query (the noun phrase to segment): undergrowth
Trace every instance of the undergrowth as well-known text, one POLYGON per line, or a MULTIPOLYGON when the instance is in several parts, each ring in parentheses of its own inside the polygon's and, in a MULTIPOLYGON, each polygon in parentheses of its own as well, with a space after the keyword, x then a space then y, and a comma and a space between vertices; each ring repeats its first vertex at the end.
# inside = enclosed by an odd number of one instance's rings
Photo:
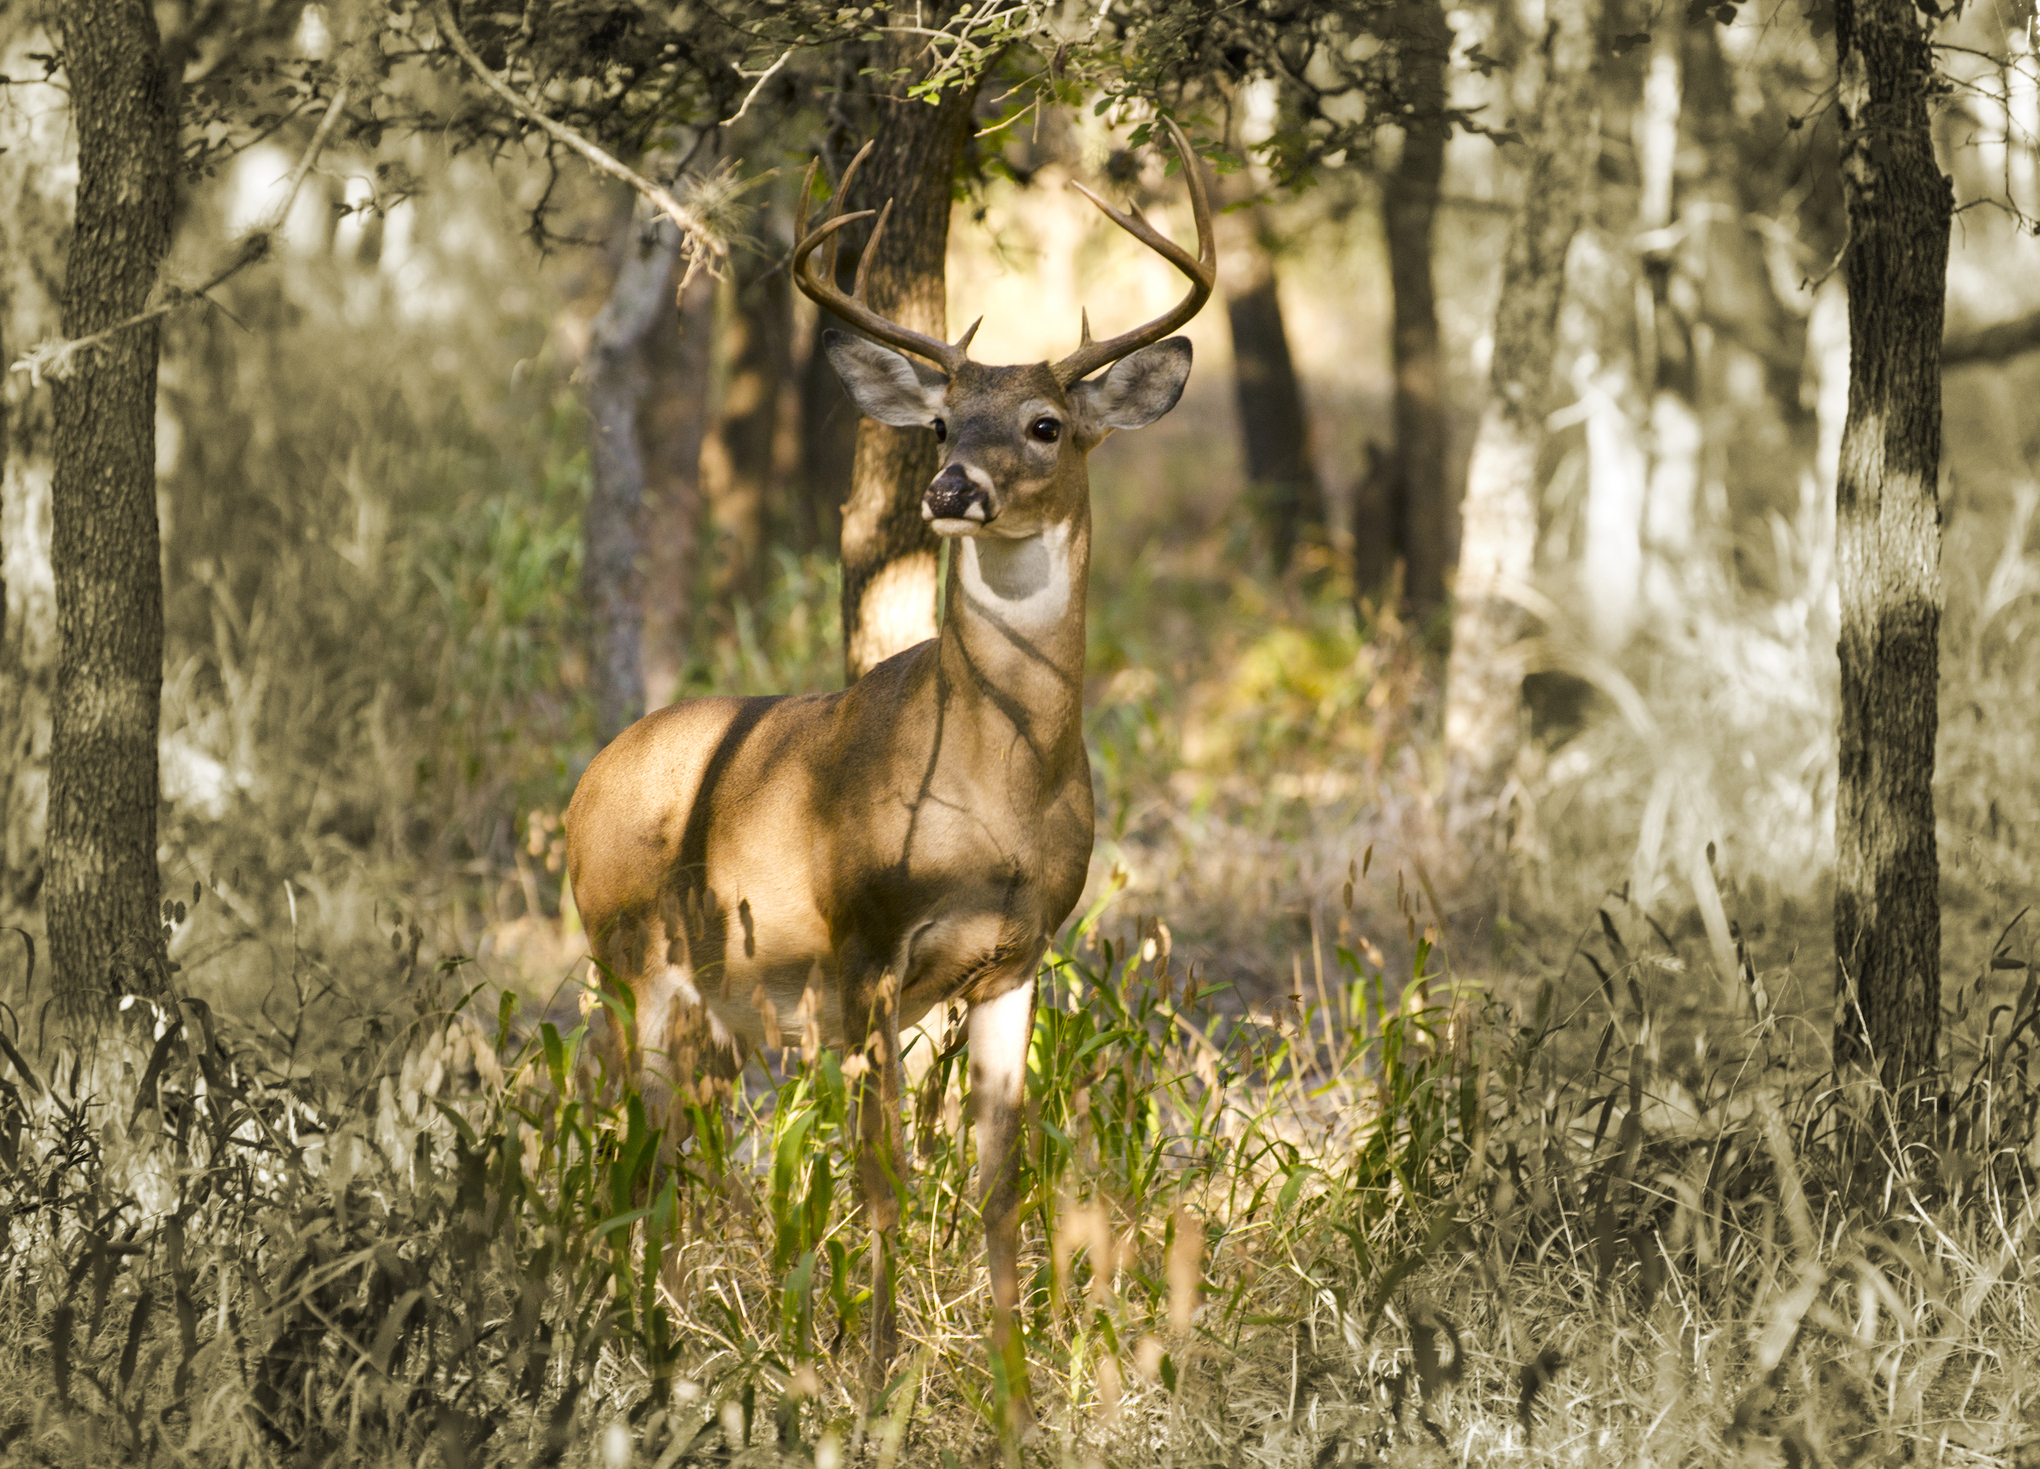
MULTIPOLYGON (((1566 1013, 1557 975, 1520 1011, 1460 985, 1426 939, 1400 981, 1341 949, 1337 977, 1244 1020, 1175 960, 1166 923, 1112 927, 1099 904, 1046 964, 1029 1069, 1022 1312, 1042 1428, 1024 1461, 1055 1466, 1405 1463, 2034 1462, 2036 1302, 2029 1277, 2040 1148, 2035 974, 2008 931, 1973 991, 1994 997, 1942 1094, 1908 1115, 1867 1081, 1808 1066, 1750 970, 1739 1042, 1680 1037, 1663 1001, 1697 975, 1634 911, 1611 905, 1579 954, 1592 958, 1594 1016, 1566 1013)), ((0 1030, 0 1451, 34 1463, 884 1465, 997 1462, 965 1067, 935 1020, 909 1046, 913 1152, 899 1302, 905 1347, 875 1389, 862 1335, 872 1305, 842 1057, 794 1048, 753 1063, 743 1087, 652 1108, 603 1069, 603 1009, 590 992, 576 1020, 528 1022, 457 958, 421 971, 417 930, 396 928, 389 962, 410 1013, 366 1016, 336 1060, 305 1063, 298 1034, 174 993, 125 1001, 90 1045, 36 1048, 13 1020, 0 1030)))

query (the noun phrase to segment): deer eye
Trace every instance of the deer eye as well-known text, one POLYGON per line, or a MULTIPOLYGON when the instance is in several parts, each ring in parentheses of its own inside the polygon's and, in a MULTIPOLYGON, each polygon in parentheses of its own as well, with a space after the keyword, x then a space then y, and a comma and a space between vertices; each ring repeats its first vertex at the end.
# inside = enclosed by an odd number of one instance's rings
POLYGON ((942 443, 946 441, 947 433, 946 421, 940 418, 933 420, 932 426, 937 442, 942 443))
POLYGON ((1055 443, 1060 436, 1061 424, 1057 419, 1045 415, 1035 420, 1030 426, 1030 433, 1036 439, 1045 443, 1055 443))

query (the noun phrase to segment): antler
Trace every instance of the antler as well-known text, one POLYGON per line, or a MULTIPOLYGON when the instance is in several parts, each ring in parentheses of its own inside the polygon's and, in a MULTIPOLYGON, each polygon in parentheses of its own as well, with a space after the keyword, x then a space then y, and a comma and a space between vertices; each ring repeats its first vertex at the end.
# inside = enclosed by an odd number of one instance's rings
POLYGON ((1113 362, 1166 337, 1196 315, 1210 297, 1216 281, 1216 254, 1210 208, 1200 164, 1185 135, 1173 120, 1164 119, 1182 166, 1190 193, 1198 239, 1198 254, 1196 258, 1154 229, 1136 210, 1122 214, 1080 183, 1071 182, 1110 219, 1169 261, 1191 279, 1191 290, 1171 312, 1137 329, 1099 343, 1092 340, 1086 311, 1083 318, 1081 343, 1078 349, 1052 367, 1055 378, 1064 387, 1113 362))
POLYGON ((877 213, 877 223, 860 258, 852 291, 847 297, 836 284, 837 233, 848 224, 873 217, 874 211, 837 212, 849 193, 854 175, 875 144, 869 140, 851 161, 830 201, 828 218, 810 233, 807 228, 808 208, 818 160, 811 160, 804 177, 795 224, 796 245, 791 260, 792 275, 803 292, 820 307, 830 311, 875 340, 934 362, 952 376, 968 360, 967 347, 979 326, 975 321, 954 344, 917 332, 884 318, 862 300, 867 277, 892 208, 891 199, 877 213), (830 244, 821 274, 809 270, 808 260, 825 240, 830 244))

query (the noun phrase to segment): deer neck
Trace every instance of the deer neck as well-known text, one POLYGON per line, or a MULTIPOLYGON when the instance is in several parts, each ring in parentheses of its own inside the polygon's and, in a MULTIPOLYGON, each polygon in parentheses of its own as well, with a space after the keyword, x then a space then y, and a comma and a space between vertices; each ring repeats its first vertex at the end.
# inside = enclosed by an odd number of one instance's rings
POLYGON ((982 721, 1014 727, 1042 766, 1044 779, 1059 779, 1073 751, 1080 751, 1085 649, 1086 594, 1090 540, 1089 508, 1080 501, 1076 513, 1032 536, 1008 540, 985 537, 959 538, 953 542, 941 639, 941 657, 949 688, 964 693, 982 721))

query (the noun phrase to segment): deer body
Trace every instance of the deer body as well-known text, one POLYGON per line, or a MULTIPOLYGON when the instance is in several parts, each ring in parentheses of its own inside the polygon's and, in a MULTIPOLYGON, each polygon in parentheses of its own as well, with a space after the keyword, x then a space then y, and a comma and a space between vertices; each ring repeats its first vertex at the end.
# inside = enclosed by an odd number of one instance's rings
POLYGON ((941 635, 885 661, 844 692, 796 697, 692 700, 651 714, 628 729, 590 764, 567 815, 570 875, 596 959, 636 991, 640 1045, 666 1052, 674 1002, 705 1007, 715 1043, 764 1045, 770 1030, 797 1037, 812 1019, 822 1044, 841 1049, 864 1043, 863 1018, 845 1025, 843 969, 874 964, 896 976, 898 1024, 911 1025, 944 1000, 987 1001, 1030 981, 1048 940, 1074 906, 1085 882, 1093 831, 1092 785, 1080 728, 1088 513, 1014 543, 964 542, 951 567, 941 635), (802 1010, 819 964, 821 1013, 802 1010))
POLYGON ((993 1347, 1003 1360, 1008 1430, 1032 1421, 1018 1331, 1018 1157, 1036 972, 1049 941, 1082 895, 1093 839, 1093 796, 1081 729, 1090 520, 1087 456, 1110 432, 1149 424, 1176 404, 1192 363, 1188 341, 1165 336, 1201 308, 1216 275, 1208 203, 1186 139, 1169 124, 1190 183, 1200 245, 1195 259, 1140 220, 1094 203, 1191 277, 1191 293, 1165 318, 1103 343, 1089 337, 1060 363, 993 367, 968 360, 966 346, 922 336, 879 318, 807 259, 856 215, 838 214, 809 234, 803 208, 792 266, 802 290, 873 337, 936 365, 926 368, 876 342, 828 332, 827 353, 864 415, 898 427, 928 427, 947 448, 921 513, 953 546, 940 635, 880 664, 843 692, 803 697, 693 700, 644 717, 600 753, 582 777, 566 815, 568 873, 596 961, 636 998, 636 1050, 658 1056, 683 1086, 703 1067, 728 1074, 747 1047, 795 1038, 869 1057, 857 1081, 860 1185, 874 1230, 873 1354, 881 1373, 896 1348, 892 1279, 901 1174, 900 1029, 947 1000, 964 1000, 993 1306, 993 1347))

